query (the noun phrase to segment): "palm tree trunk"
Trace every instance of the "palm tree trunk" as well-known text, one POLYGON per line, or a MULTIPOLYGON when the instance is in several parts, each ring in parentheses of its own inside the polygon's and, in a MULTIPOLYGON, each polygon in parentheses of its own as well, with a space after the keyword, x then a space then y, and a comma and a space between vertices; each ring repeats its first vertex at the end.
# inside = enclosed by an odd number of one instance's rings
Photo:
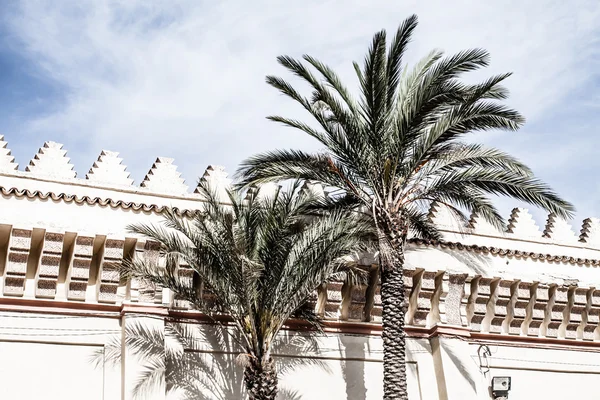
POLYGON ((252 359, 244 369, 244 380, 249 400, 275 400, 277 393, 277 389, 278 379, 274 361, 270 359, 266 362, 260 362, 260 360, 252 359))
POLYGON ((381 275, 382 318, 383 330, 382 334, 384 355, 384 393, 383 400, 408 400, 406 368, 406 338, 404 329, 405 321, 405 291, 403 277, 404 255, 404 245, 407 233, 400 217, 390 217, 394 214, 383 213, 388 217, 381 218, 381 214, 378 222, 380 227, 379 240, 381 275))

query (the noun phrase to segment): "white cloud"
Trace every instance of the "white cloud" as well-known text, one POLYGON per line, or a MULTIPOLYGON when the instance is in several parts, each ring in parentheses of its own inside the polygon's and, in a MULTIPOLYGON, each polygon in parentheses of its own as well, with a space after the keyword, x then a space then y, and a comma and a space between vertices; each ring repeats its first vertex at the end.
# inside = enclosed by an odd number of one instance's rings
POLYGON ((266 73, 284 73, 275 62, 276 55, 310 53, 331 65, 353 84, 351 60, 361 60, 374 32, 382 28, 393 30, 408 14, 417 13, 421 21, 408 57, 413 61, 435 47, 451 52, 471 47, 484 47, 492 53, 492 66, 485 74, 514 71, 508 84, 513 94, 510 102, 528 117, 530 124, 518 135, 490 135, 488 140, 520 155, 560 189, 568 186, 552 170, 552 165, 571 169, 574 156, 589 146, 571 142, 565 155, 548 164, 548 154, 540 155, 539 142, 547 153, 564 148, 562 129, 570 129, 587 141, 586 132, 573 124, 555 124, 552 118, 559 109, 596 106, 598 102, 572 96, 592 84, 597 68, 600 4, 595 0, 573 2, 553 1, 454 2, 440 1, 309 1, 297 2, 254 1, 250 2, 145 1, 67 2, 43 1, 24 2, 5 18, 15 36, 17 50, 27 55, 39 68, 38 73, 64 88, 64 103, 48 106, 49 112, 41 118, 23 122, 23 133, 36 144, 49 139, 64 142, 81 177, 102 148, 120 151, 138 183, 157 155, 172 156, 191 184, 209 163, 224 164, 230 171, 245 157, 265 149, 285 147, 316 148, 309 139, 263 119, 271 113, 298 115, 299 110, 263 82, 266 73))

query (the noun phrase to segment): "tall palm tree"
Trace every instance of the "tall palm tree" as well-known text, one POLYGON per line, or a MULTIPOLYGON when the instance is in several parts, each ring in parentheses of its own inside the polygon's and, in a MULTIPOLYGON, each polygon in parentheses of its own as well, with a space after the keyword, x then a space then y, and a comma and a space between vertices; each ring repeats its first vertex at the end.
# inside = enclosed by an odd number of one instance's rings
POLYGON ((318 196, 301 190, 297 183, 288 191, 278 190, 271 194, 250 190, 244 198, 241 192, 227 190, 231 205, 223 205, 206 182, 200 182, 199 191, 206 199, 204 209, 191 218, 178 217, 174 212, 166 212, 164 225, 135 225, 129 229, 159 243, 166 262, 164 267, 146 260, 134 259, 124 264, 124 273, 168 288, 200 310, 228 314, 239 334, 243 351, 244 381, 249 399, 274 400, 277 393, 277 371, 272 355, 273 344, 280 330, 289 318, 299 314, 315 322, 314 317, 303 305, 317 287, 330 278, 336 278, 348 268, 348 255, 356 250, 363 242, 364 225, 346 212, 341 211, 315 217, 311 216, 320 205, 318 196), (189 281, 179 275, 175 266, 186 263, 195 271, 217 300, 213 308, 189 281))
POLYGON ((402 59, 417 23, 417 16, 411 16, 400 25, 388 49, 385 30, 375 34, 362 68, 354 62, 361 95, 356 100, 333 70, 315 58, 304 54, 303 62, 287 56, 278 56, 278 63, 310 85, 312 93, 306 98, 284 79, 269 75, 266 82, 299 104, 318 122, 316 126, 298 120, 275 116, 268 118, 306 133, 327 147, 325 152, 316 155, 296 150, 274 151, 250 158, 241 165, 238 175, 245 185, 292 178, 318 181, 330 187, 335 195, 335 201, 348 207, 360 207, 370 213, 373 224, 377 228, 382 282, 384 363, 384 399, 406 399, 403 266, 405 245, 409 232, 428 238, 439 238, 440 234, 427 218, 427 209, 433 201, 448 206, 458 218, 465 219, 465 212, 475 212, 498 228, 504 226, 504 221, 490 200, 490 195, 503 195, 535 205, 564 218, 570 217, 574 210, 571 204, 563 200, 545 184, 536 178, 528 167, 511 156, 498 150, 461 141, 467 133, 497 129, 515 131, 525 122, 523 116, 497 101, 507 98, 508 92, 501 84, 510 74, 497 75, 477 84, 468 84, 458 79, 462 74, 489 65, 489 53, 481 49, 472 49, 447 57, 434 50, 409 69, 403 65, 402 59))

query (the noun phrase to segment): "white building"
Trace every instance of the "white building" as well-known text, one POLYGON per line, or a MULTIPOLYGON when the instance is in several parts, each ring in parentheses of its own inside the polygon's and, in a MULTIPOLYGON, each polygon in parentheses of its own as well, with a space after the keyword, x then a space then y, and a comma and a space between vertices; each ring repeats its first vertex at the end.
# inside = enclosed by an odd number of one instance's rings
MULTIPOLYGON (((24 171, 18 168, 0 136, 0 364, 0 381, 4 398, 18 400, 131 399, 142 374, 152 372, 157 384, 137 398, 149 399, 182 399, 186 381, 195 398, 239 399, 240 370, 233 361, 237 351, 227 335, 220 340, 214 331, 220 329, 199 313, 186 309, 167 292, 121 280, 113 265, 126 257, 158 257, 153 245, 127 232, 129 223, 160 221, 163 207, 175 207, 181 212, 197 209, 201 198, 190 192, 169 158, 158 158, 140 186, 134 186, 117 153, 103 151, 84 179, 78 179, 61 144, 46 142, 24 171), (181 344, 170 335, 182 321, 192 328, 197 341, 181 344), (125 341, 125 330, 143 328, 137 341, 125 341), (143 345, 150 355, 142 356, 135 345, 143 345)), ((600 235, 598 219, 587 219, 577 235, 566 222, 549 217, 546 227, 539 228, 525 209, 514 209, 505 233, 496 231, 474 216, 465 234, 441 207, 433 207, 429 216, 444 230, 445 240, 435 244, 413 239, 407 258, 406 280, 409 303, 407 315, 409 387, 412 399, 491 399, 490 384, 492 377, 511 377, 510 400, 544 399, 596 398, 600 379, 600 273, 600 235)), ((327 317, 326 334, 317 336, 314 343, 296 339, 303 336, 291 325, 285 334, 297 338, 277 350, 284 399, 374 400, 382 398, 382 347, 378 290, 339 284, 331 284, 315 298, 316 308, 327 317), (366 292, 374 293, 374 305, 364 317, 366 292)), ((204 177, 226 186, 226 173, 219 167, 208 167, 204 177)), ((369 268, 373 262, 364 257, 363 263, 369 268)))

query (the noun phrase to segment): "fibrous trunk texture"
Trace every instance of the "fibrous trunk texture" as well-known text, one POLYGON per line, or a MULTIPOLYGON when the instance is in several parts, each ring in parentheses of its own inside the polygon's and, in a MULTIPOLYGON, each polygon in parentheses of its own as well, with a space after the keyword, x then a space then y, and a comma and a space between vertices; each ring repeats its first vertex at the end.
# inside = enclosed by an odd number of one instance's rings
POLYGON ((405 321, 405 291, 403 278, 404 248, 407 230, 400 218, 388 218, 380 219, 380 228, 384 228, 380 235, 379 245, 380 249, 381 284, 383 337, 384 359, 384 400, 408 400, 408 395, 406 373, 406 344, 404 327, 405 321))
POLYGON ((277 393, 277 385, 278 383, 277 374, 274 361, 270 359, 262 364, 259 360, 253 358, 245 368, 244 373, 244 380, 249 400, 275 400, 277 393))

